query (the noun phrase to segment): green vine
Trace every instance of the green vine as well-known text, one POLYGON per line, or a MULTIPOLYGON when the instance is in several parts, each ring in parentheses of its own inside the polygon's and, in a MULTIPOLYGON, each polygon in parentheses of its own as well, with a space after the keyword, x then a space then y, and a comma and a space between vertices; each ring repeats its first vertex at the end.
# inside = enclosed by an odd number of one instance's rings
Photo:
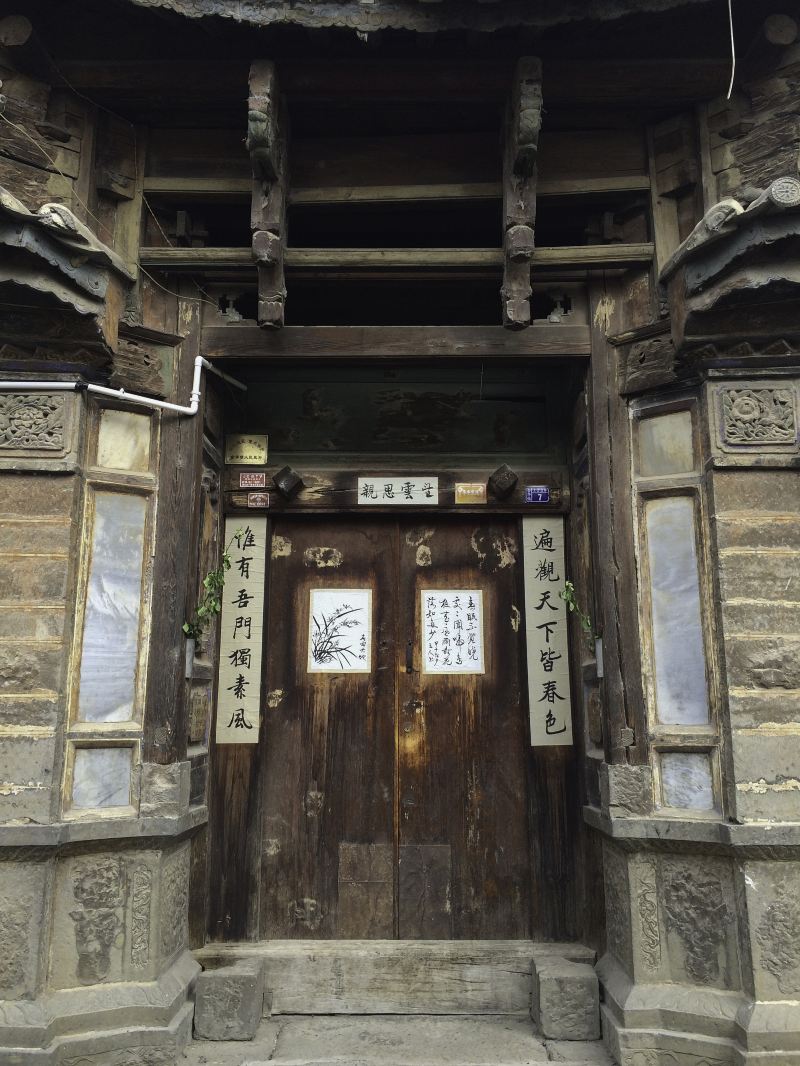
POLYGON ((593 648, 595 639, 597 639, 590 616, 581 609, 576 597, 574 583, 568 580, 564 583, 564 589, 559 592, 559 596, 565 603, 570 613, 575 613, 577 616, 589 646, 593 648))
POLYGON ((242 536, 243 532, 240 528, 235 533, 222 552, 220 566, 208 572, 202 582, 203 592, 189 620, 183 623, 182 630, 188 639, 193 639, 198 645, 204 631, 216 615, 220 613, 222 605, 222 594, 227 573, 231 568, 230 548, 235 539, 242 536))

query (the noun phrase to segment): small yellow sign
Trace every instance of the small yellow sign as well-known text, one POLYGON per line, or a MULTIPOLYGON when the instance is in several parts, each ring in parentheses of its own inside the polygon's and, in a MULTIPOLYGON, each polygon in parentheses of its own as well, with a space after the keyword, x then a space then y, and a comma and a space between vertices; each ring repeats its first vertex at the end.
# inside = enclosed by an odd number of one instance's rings
POLYGON ((266 465, 268 452, 268 437, 264 435, 238 434, 226 436, 225 442, 225 465, 266 465))
POLYGON ((464 482, 458 483, 455 483, 455 504, 485 504, 487 501, 487 488, 485 483, 476 482, 470 483, 464 482))

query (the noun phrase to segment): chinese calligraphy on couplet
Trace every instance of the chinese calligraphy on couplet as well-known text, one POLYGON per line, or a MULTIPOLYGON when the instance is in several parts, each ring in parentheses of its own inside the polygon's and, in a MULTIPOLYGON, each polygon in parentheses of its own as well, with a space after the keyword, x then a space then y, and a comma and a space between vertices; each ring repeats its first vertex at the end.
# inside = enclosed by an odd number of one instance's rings
POLYGON ((266 518, 232 518, 226 519, 225 540, 232 561, 222 593, 219 681, 216 727, 216 740, 218 744, 258 743, 260 720, 260 691, 265 575, 266 518))
POLYGON ((383 506, 436 505, 439 501, 438 477, 429 477, 420 475, 411 477, 402 476, 398 477, 359 477, 357 483, 357 501, 359 505, 383 506))
POLYGON ((483 610, 482 593, 479 589, 421 590, 421 609, 423 672, 431 674, 447 674, 484 673, 483 610))
POLYGON ((572 745, 572 734, 566 604, 559 594, 564 587, 564 518, 549 514, 546 518, 523 518, 523 544, 527 665, 532 746, 572 745))

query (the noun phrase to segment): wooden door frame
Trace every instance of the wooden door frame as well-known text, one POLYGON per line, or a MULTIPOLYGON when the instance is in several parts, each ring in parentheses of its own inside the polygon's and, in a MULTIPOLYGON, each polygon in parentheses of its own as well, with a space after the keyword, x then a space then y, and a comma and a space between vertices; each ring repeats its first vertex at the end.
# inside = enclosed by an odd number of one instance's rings
MULTIPOLYGON (((208 940, 260 940, 260 869, 263 801, 262 734, 257 745, 216 746, 212 733, 209 752, 209 868, 210 876, 208 940), (230 832, 231 821, 238 816, 246 829, 239 839, 230 832)), ((576 872, 579 837, 583 830, 578 779, 580 743, 568 748, 528 749, 527 797, 530 847, 532 936, 536 939, 578 939, 580 931, 576 872), (555 846, 548 851, 536 847, 536 824, 551 826, 555 846)), ((510 506, 489 511, 470 507, 408 507, 387 509, 339 508, 331 512, 300 510, 281 514, 281 518, 334 520, 337 515, 350 518, 360 514, 366 521, 451 520, 455 518, 504 517, 518 519, 532 511, 510 506)), ((581 683, 573 638, 570 649, 573 690, 572 709, 576 738, 582 735, 583 723, 575 720, 579 702, 575 695, 581 683)), ((527 676, 523 639, 520 643, 521 712, 527 697, 527 676)), ((568 498, 547 512, 568 514, 568 498)), ((264 633, 268 632, 270 599, 265 597, 264 633)), ((521 566, 516 576, 521 604, 523 575, 521 566)), ((262 665, 262 695, 265 691, 267 655, 262 665)), ((273 523, 268 521, 268 539, 271 544, 273 523)), ((266 581, 271 563, 268 552, 266 581)), ((567 562, 569 566, 569 540, 567 536, 567 562)))

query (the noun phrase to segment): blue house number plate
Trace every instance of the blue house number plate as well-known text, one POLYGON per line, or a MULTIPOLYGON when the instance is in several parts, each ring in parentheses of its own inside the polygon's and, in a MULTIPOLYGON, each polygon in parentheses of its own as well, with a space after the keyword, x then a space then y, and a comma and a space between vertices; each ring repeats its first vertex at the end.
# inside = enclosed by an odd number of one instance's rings
POLYGON ((544 504, 550 502, 550 491, 549 486, 535 485, 527 485, 525 491, 525 499, 526 503, 533 503, 544 504))

